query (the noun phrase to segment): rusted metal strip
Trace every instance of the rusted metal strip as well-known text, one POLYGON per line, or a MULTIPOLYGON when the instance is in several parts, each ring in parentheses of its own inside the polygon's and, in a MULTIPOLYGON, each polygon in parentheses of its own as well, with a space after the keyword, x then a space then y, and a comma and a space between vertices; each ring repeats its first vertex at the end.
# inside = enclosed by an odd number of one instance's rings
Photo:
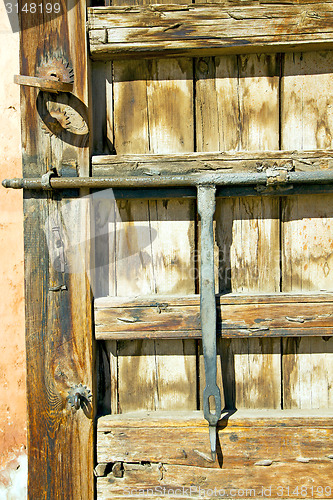
POLYGON ((197 194, 198 202, 198 210, 201 220, 201 230, 200 245, 201 249, 200 286, 200 307, 202 339, 205 369, 206 384, 203 395, 203 401, 204 417, 208 421, 212 460, 215 461, 216 457, 216 426, 221 414, 221 394, 216 382, 217 371, 216 360, 216 311, 215 290, 214 267, 214 245, 213 220, 215 209, 215 200, 216 186, 199 186, 197 194), (210 403, 212 398, 214 398, 215 404, 215 413, 212 412, 210 403))
POLYGON ((14 83, 25 86, 34 87, 39 89, 45 91, 53 93, 62 92, 73 92, 73 87, 74 89, 73 83, 60 81, 54 79, 46 78, 34 77, 22 75, 14 75, 14 83))

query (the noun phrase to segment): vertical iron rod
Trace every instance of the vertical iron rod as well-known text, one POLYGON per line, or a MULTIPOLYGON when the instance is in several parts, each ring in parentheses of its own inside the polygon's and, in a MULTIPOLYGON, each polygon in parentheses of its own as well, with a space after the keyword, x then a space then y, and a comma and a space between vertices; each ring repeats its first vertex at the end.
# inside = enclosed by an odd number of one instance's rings
POLYGON ((221 414, 221 398, 220 391, 216 382, 217 370, 216 353, 216 307, 215 290, 214 267, 214 247, 213 220, 215 209, 215 197, 216 189, 215 185, 207 185, 205 186, 198 186, 197 194, 198 204, 198 210, 201 220, 201 229, 200 246, 201 250, 200 289, 200 305, 202 338, 205 370, 206 384, 203 395, 203 401, 204 417, 208 421, 212 460, 215 461, 216 457, 216 426, 221 414), (210 403, 213 397, 215 401, 215 411, 213 414, 210 403))

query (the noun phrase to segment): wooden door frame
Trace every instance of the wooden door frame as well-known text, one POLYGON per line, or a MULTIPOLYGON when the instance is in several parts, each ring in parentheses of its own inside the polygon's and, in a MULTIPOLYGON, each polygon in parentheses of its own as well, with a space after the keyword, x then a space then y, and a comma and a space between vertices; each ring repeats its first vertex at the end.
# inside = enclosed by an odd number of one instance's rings
MULTIPOLYGON (((94 375, 94 345, 92 333, 92 301, 89 281, 85 271, 74 274, 56 271, 50 261, 45 230, 45 225, 51 213, 57 213, 67 201, 78 196, 79 192, 54 194, 49 191, 27 191, 24 195, 25 287, 26 307, 27 387, 28 415, 28 498, 32 500, 64 498, 92 500, 95 494, 93 469, 94 463, 94 402, 88 412, 73 409, 68 399, 68 391, 80 384, 86 385, 95 394, 94 375)), ((84 113, 84 118, 89 128, 89 110, 88 65, 86 23, 86 0, 67 0, 62 4, 68 10, 58 17, 39 12, 22 13, 20 17, 21 27, 20 52, 20 74, 35 78, 42 63, 50 63, 53 58, 67 62, 74 70, 74 88, 72 94, 65 93, 65 105, 84 113)), ((60 171, 66 163, 68 168, 65 175, 86 177, 90 175, 90 142, 88 135, 71 134, 69 139, 64 130, 54 131, 37 106, 46 101, 48 96, 41 90, 27 86, 21 86, 22 124, 23 176, 38 178, 47 172, 51 165, 60 171)), ((72 221, 73 225, 85 227, 88 242, 89 238, 89 213, 83 212, 72 221)), ((21 8, 25 3, 20 1, 21 8)))
MULTIPOLYGON (((26 311, 27 391, 28 423, 28 498, 32 500, 64 498, 90 500, 94 498, 94 403, 87 413, 80 409, 76 412, 68 402, 68 391, 74 386, 82 383, 94 392, 93 381, 93 353, 91 299, 90 285, 85 272, 74 274, 58 272, 51 267, 44 227, 49 214, 60 209, 68 194, 61 193, 55 196, 47 191, 28 191, 24 192, 25 289, 26 311), (66 285, 58 290, 58 285, 66 285)), ((86 29, 86 0, 66 1, 60 4, 65 11, 58 17, 39 12, 20 12, 20 74, 35 77, 40 65, 55 58, 69 63, 74 72, 74 88, 72 94, 63 94, 67 104, 84 112, 84 119, 89 127, 88 106, 88 67, 86 29)), ((72 134, 69 140, 63 140, 63 129, 58 136, 47 129, 49 124, 38 110, 38 101, 47 99, 46 93, 33 87, 21 86, 23 177, 41 177, 51 166, 61 169, 65 160, 72 169, 70 175, 89 176, 90 151, 88 135, 72 134)), ((89 216, 85 213, 74 221, 89 230, 89 216)), ((19 2, 19 10, 24 6, 24 2, 19 2)))

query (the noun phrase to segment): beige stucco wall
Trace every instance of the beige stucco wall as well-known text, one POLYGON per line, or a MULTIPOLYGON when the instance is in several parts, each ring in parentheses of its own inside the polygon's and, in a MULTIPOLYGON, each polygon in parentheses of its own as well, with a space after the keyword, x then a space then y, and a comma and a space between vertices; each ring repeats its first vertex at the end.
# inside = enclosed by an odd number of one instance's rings
MULTIPOLYGON (((25 375, 24 318, 23 274, 23 230, 22 191, 7 190, 0 186, 0 347, 0 500, 24 500, 26 487, 26 420, 25 375)), ((13 83, 13 75, 19 73, 19 33, 12 34, 3 2, 0 2, 0 150, 1 180, 7 177, 21 177, 20 120, 19 87, 13 83)))

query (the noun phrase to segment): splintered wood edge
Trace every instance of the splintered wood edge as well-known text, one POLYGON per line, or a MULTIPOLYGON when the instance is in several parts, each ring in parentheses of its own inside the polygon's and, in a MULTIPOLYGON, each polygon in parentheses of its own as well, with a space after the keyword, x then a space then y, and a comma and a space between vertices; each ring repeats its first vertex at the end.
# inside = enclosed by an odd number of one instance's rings
MULTIPOLYGON (((333 427, 333 410, 324 409, 294 410, 275 410, 271 409, 265 410, 249 410, 228 411, 223 411, 218 424, 223 430, 227 421, 228 427, 232 426, 239 427, 282 427, 289 426, 293 427, 306 426, 314 427, 318 426, 322 427, 333 427)), ((97 423, 97 432, 106 432, 112 428, 116 428, 177 427, 208 427, 207 421, 204 418, 202 411, 138 411, 121 414, 109 415, 98 418, 97 423)))
POLYGON ((96 7, 88 9, 88 26, 91 58, 96 59, 117 59, 135 57, 170 57, 229 54, 233 53, 278 52, 332 48, 333 30, 327 28, 327 19, 332 15, 331 2, 284 4, 276 2, 271 4, 233 6, 227 5, 197 5, 193 4, 177 5, 119 7, 96 7), (310 26, 305 17, 304 6, 311 6, 318 18, 312 16, 310 26), (277 27, 272 26, 272 17, 277 27), (238 22, 236 30, 234 21, 238 22), (187 28, 191 32, 188 37, 187 28))
MULTIPOLYGON (((217 304, 246 304, 264 304, 295 303, 312 303, 333 302, 333 291, 321 292, 316 293, 312 292, 298 293, 254 294, 241 294, 233 293, 222 295, 216 295, 217 304)), ((131 297, 115 296, 99 297, 94 300, 95 310, 111 307, 109 308, 155 307, 162 304, 167 303, 169 307, 176 306, 196 306, 200 304, 200 294, 178 295, 156 295, 146 296, 135 296, 131 297)))
MULTIPOLYGON (((224 338, 247 338, 319 336, 331 336, 333 332, 332 294, 317 293, 292 295, 286 294, 240 296, 234 295, 216 296, 216 303, 218 311, 218 335, 224 338)), ((99 340, 162 339, 174 339, 201 338, 200 315, 200 295, 191 295, 187 297, 167 296, 133 297, 102 297, 95 300, 95 338, 99 340)))
POLYGON ((278 151, 256 152, 245 152, 233 153, 225 152, 170 154, 153 154, 139 155, 135 154, 121 155, 101 155, 92 157, 93 176, 105 175, 109 169, 120 169, 134 171, 147 170, 148 174, 156 173, 156 169, 162 172, 182 171, 191 172, 213 170, 247 172, 276 167, 285 168, 291 171, 310 171, 333 169, 333 151, 327 150, 319 150, 315 151, 278 151))
MULTIPOLYGON (((218 425, 218 433, 223 459, 223 468, 246 467, 260 465, 270 465, 274 462, 297 463, 297 457, 304 456, 321 463, 330 463, 329 456, 331 452, 333 427, 331 412, 313 410, 309 411, 259 410, 223 412, 218 425), (295 446, 281 446, 282 442, 295 443, 295 446), (260 464, 260 460, 271 459, 270 464, 260 464)), ((166 412, 135 412, 130 414, 110 415, 99 419, 97 425, 97 460, 101 463, 127 462, 140 464, 142 460, 157 464, 161 463, 168 464, 205 467, 219 469, 220 463, 210 461, 210 447, 208 433, 208 424, 200 411, 166 412), (152 447, 149 440, 156 444, 152 447)))

